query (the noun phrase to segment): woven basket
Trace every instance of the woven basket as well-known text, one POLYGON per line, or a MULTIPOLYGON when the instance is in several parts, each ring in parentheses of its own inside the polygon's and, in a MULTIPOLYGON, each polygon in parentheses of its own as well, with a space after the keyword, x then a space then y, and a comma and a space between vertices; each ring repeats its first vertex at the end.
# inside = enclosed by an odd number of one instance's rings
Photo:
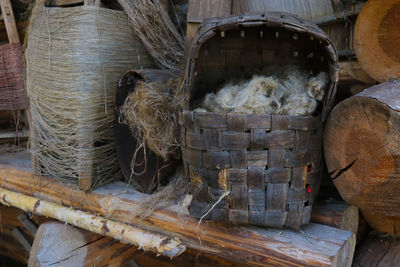
POLYGON ((333 104, 338 76, 337 52, 327 37, 316 25, 288 14, 272 12, 268 13, 229 17, 207 21, 199 29, 192 45, 186 68, 183 108, 180 118, 182 133, 182 149, 185 172, 191 181, 194 199, 190 208, 190 214, 195 217, 201 217, 214 207, 205 218, 238 224, 251 224, 299 229, 302 224, 308 223, 314 198, 319 188, 322 164, 322 133, 323 123, 333 104), (317 116, 256 115, 248 115, 236 113, 221 114, 217 113, 195 113, 191 111, 193 102, 233 77, 251 78, 255 74, 261 74, 270 64, 287 65, 298 65, 316 73, 323 71, 330 74, 331 81, 324 101, 317 116), (218 202, 221 195, 228 190, 230 195, 218 202))
POLYGON ((21 45, 18 43, 8 43, 0 46, 0 110, 19 110, 27 108, 27 100, 24 82, 24 54, 21 45))

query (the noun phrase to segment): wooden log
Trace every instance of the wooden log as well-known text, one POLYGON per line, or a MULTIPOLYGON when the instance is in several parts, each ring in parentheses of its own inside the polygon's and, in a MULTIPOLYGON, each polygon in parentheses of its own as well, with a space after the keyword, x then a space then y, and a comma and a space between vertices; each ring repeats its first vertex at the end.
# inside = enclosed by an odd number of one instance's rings
MULTIPOLYGON (((400 170, 399 166, 400 162, 400 81, 395 82, 389 82, 372 87, 338 104, 331 113, 326 125, 324 141, 324 149, 327 166, 335 185, 342 197, 346 202, 359 208, 364 212, 374 212, 374 216, 383 215, 391 217, 398 216, 400 208, 400 170)), ((370 216, 364 217, 369 223, 370 216)))
MULTIPOLYGON (((20 162, 16 159, 11 164, 0 166, 0 184, 4 188, 50 201, 70 207, 74 207, 104 216, 111 216, 113 220, 126 223, 135 223, 145 229, 159 232, 171 236, 177 236, 185 245, 191 249, 233 262, 255 266, 350 266, 355 244, 355 238, 353 233, 317 224, 310 224, 306 226, 299 232, 287 230, 232 226, 205 221, 199 225, 198 220, 191 218, 182 210, 182 206, 173 206, 155 211, 152 215, 143 221, 131 216, 129 212, 137 207, 137 203, 143 200, 143 194, 130 190, 126 191, 126 184, 118 181, 91 192, 81 192, 71 185, 67 185, 50 178, 35 176, 29 171, 19 169, 20 162)), ((6 161, 11 156, 5 155, 6 161)))
POLYGON ((400 2, 397 0, 389 0, 385 1, 377 0, 369 0, 365 5, 359 15, 355 27, 354 40, 355 52, 362 67, 369 75, 378 81, 383 82, 389 80, 398 79, 400 76, 400 40, 399 36, 400 32, 400 15, 400 2))
POLYGON ((350 231, 357 235, 357 231, 358 233, 359 215, 358 208, 354 206, 349 205, 344 202, 333 200, 328 200, 321 202, 317 202, 313 207, 311 218, 311 222, 318 223, 326 225, 340 229, 350 231))
POLYGON ((385 235, 377 233, 371 233, 365 241, 361 245, 357 251, 353 265, 353 267, 364 267, 368 266, 381 267, 399 266, 400 254, 400 238, 393 236, 385 235))
POLYGON ((0 188, 0 203, 7 206, 13 206, 28 212, 34 213, 39 215, 56 219, 90 231, 95 233, 114 238, 119 240, 139 247, 147 251, 151 251, 171 257, 179 256, 186 248, 181 244, 179 240, 172 239, 168 237, 146 231, 139 228, 109 220, 105 218, 69 208, 33 197, 31 197, 0 188))
POLYGON ((363 70, 358 62, 359 61, 341 61, 339 64, 339 73, 340 81, 356 80, 357 81, 368 84, 373 84, 377 82, 372 78, 363 70))
POLYGON ((49 222, 41 225, 37 232, 29 258, 28 267, 53 266, 63 267, 76 266, 82 267, 103 266, 120 266, 135 256, 144 252, 133 246, 121 243, 111 238, 104 237, 100 235, 84 230, 76 228, 70 225, 57 222, 49 222))
POLYGON ((10 0, 0 0, 1 11, 2 11, 3 16, 3 20, 5 24, 9 42, 12 43, 19 43, 20 41, 17 29, 17 27, 13 11, 10 0))

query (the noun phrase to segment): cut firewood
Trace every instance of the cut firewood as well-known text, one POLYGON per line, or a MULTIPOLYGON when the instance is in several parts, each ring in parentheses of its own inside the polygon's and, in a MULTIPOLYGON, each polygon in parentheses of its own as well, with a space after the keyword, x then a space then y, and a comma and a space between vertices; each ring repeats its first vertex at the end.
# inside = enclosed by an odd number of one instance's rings
POLYGON ((317 202, 313 207, 311 218, 311 222, 318 223, 334 227, 340 229, 350 231, 356 234, 358 233, 359 215, 358 208, 354 206, 349 205, 344 202, 333 200, 328 200, 321 202, 317 202))
POLYGON ((384 1, 378 0, 369 0, 365 5, 359 15, 355 27, 354 40, 355 52, 362 67, 369 75, 378 81, 382 82, 399 78, 400 76, 400 26, 400 2, 397 0, 388 0, 384 1))
MULTIPOLYGON (((334 183, 342 197, 347 203, 358 207, 364 212, 374 212, 374 216, 383 215, 391 217, 398 216, 400 208, 400 198, 398 192, 400 188, 400 158, 399 154, 400 148, 400 81, 395 82, 388 82, 368 89, 338 104, 332 112, 326 125, 324 143, 325 156, 328 170, 334 183)), ((364 217, 369 223, 370 216, 364 217)), ((375 223, 370 225, 374 227, 375 223)))
POLYGON ((180 205, 154 211, 152 215, 144 220, 140 220, 131 215, 130 210, 134 210, 143 199, 144 195, 132 190, 128 190, 125 183, 115 182, 91 192, 81 192, 75 187, 50 178, 34 176, 30 171, 24 171, 20 169, 18 160, 14 160, 12 164, 2 165, 0 169, 0 183, 3 188, 38 197, 64 206, 73 207, 103 216, 109 216, 115 221, 140 225, 142 229, 150 230, 170 236, 176 236, 190 249, 215 257, 224 259, 234 263, 258 266, 350 266, 355 246, 355 238, 353 233, 318 224, 310 224, 306 226, 299 232, 283 229, 269 229, 254 227, 242 227, 206 222, 199 223, 198 219, 190 218, 180 205))
POLYGON ((29 259, 28 267, 52 266, 51 265, 60 267, 79 266, 83 267, 102 266, 120 266, 135 256, 144 253, 136 247, 126 244, 121 243, 111 238, 104 237, 100 235, 84 230, 76 228, 70 225, 57 222, 49 222, 41 225, 39 228, 33 244, 29 259))
POLYGON ((393 236, 376 233, 371 233, 368 237, 362 244, 357 251, 353 265, 353 267, 365 267, 369 266, 380 267, 390 267, 399 266, 400 254, 400 238, 393 236))

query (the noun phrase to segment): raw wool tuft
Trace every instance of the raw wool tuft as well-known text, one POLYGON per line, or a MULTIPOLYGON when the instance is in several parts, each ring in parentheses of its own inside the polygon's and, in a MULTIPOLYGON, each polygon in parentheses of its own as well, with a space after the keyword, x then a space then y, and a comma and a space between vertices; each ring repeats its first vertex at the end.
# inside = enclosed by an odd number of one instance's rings
POLYGON ((318 101, 322 101, 325 95, 326 88, 329 82, 329 78, 327 74, 323 72, 314 77, 310 76, 306 71, 294 66, 287 66, 276 71, 269 76, 262 76, 254 75, 251 80, 243 81, 230 81, 226 84, 216 93, 210 93, 205 96, 200 106, 193 111, 198 112, 235 112, 249 114, 276 114, 299 115, 312 115, 316 110, 318 105, 318 101))
POLYGON ((122 122, 128 125, 133 133, 137 138, 138 142, 149 148, 167 162, 170 158, 180 158, 180 142, 178 120, 178 114, 180 106, 178 93, 182 82, 182 76, 175 76, 166 83, 158 82, 148 83, 144 81, 139 81, 134 92, 128 96, 120 110, 122 122))
POLYGON ((122 7, 128 16, 133 29, 142 42, 145 47, 155 60, 158 66, 164 69, 181 70, 183 58, 184 40, 175 27, 168 14, 159 0, 118 0, 118 2, 122 7))
POLYGON ((115 150, 113 129, 114 119, 116 84, 123 73, 128 69, 149 68, 153 67, 153 61, 137 38, 129 25, 127 16, 121 11, 85 6, 66 8, 46 8, 40 0, 33 10, 28 33, 26 54, 27 68, 27 90, 30 100, 31 122, 31 150, 35 173, 58 178, 65 178, 77 182, 81 173, 92 177, 92 187, 97 187, 107 182, 121 177, 115 150))

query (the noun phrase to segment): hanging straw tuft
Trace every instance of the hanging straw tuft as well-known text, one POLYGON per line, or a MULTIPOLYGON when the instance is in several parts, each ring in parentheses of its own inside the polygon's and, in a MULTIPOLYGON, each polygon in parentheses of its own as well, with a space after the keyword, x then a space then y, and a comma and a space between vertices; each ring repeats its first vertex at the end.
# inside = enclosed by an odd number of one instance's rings
POLYGON ((113 129, 115 106, 115 88, 120 77, 127 69, 136 69, 144 67, 152 67, 153 61, 134 34, 125 14, 121 11, 85 6, 66 8, 45 8, 43 2, 36 5, 33 11, 28 34, 26 55, 27 67, 27 87, 32 117, 32 151, 35 173, 60 178, 67 178, 80 183, 82 177, 90 178, 91 182, 82 189, 88 189, 102 185, 106 182, 120 177, 120 170, 116 158, 113 129))
POLYGON ((155 60, 158 66, 164 69, 181 70, 182 68, 181 64, 183 60, 183 55, 184 41, 182 36, 178 33, 168 14, 159 0, 118 0, 118 3, 121 5, 128 16, 133 29, 144 45, 147 50, 155 60))
POLYGON ((176 76, 165 83, 159 82, 148 83, 144 81, 139 81, 135 91, 129 95, 120 110, 123 119, 123 123, 127 124, 130 128, 132 132, 143 145, 147 146, 166 161, 171 158, 180 158, 180 144, 178 120, 178 114, 180 106, 179 97, 176 95, 182 82, 182 76, 176 76))

